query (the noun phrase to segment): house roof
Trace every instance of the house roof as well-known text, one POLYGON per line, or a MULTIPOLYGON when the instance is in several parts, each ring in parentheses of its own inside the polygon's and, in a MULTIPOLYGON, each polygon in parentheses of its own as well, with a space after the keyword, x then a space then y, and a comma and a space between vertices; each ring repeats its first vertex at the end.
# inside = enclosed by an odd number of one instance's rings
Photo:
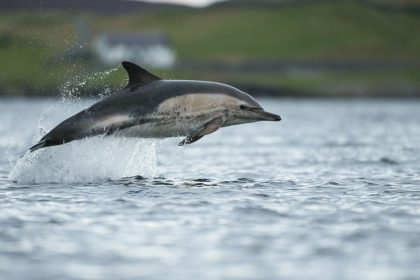
POLYGON ((169 40, 167 36, 163 33, 157 32, 141 32, 139 33, 115 33, 103 34, 103 38, 107 44, 113 46, 122 44, 128 46, 144 46, 165 45, 169 45, 169 40))

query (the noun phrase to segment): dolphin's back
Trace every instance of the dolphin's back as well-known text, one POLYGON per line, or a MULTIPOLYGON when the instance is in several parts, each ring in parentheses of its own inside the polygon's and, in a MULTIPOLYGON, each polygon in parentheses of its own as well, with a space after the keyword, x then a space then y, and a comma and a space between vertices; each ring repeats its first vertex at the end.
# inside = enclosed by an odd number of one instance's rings
POLYGON ((218 93, 228 95, 237 98, 241 95, 251 99, 253 98, 239 91, 233 87, 224 84, 213 82, 200 81, 178 80, 171 81, 167 80, 159 80, 147 85, 133 89, 128 89, 126 88, 116 93, 111 95, 92 105, 91 109, 101 108, 102 109, 114 106, 127 107, 125 106, 135 104, 137 105, 146 112, 150 112, 158 106, 164 101, 171 98, 183 95, 194 94, 205 94, 218 93))
POLYGON ((90 107, 84 111, 96 120, 116 114, 129 116, 134 119, 138 119, 149 114, 156 113, 158 107, 165 101, 175 97, 182 96, 200 94, 222 94, 236 98, 242 98, 249 102, 256 102, 252 97, 230 86, 214 82, 179 80, 170 81, 166 80, 161 80, 133 89, 126 88, 103 99, 90 107))

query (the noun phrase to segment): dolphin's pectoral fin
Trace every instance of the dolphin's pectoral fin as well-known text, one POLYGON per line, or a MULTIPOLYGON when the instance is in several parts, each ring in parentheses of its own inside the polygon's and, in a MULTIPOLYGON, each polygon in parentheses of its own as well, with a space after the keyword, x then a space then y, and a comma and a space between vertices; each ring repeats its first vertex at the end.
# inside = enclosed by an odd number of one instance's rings
POLYGON ((196 133, 190 136, 188 136, 184 139, 177 145, 182 146, 186 144, 190 144, 195 142, 202 138, 202 137, 206 135, 214 132, 220 128, 223 124, 225 120, 223 117, 217 117, 206 123, 202 129, 196 133))
POLYGON ((186 144, 190 144, 195 142, 202 138, 205 135, 200 136, 196 135, 191 135, 193 136, 188 136, 184 139, 177 145, 182 146, 186 144))

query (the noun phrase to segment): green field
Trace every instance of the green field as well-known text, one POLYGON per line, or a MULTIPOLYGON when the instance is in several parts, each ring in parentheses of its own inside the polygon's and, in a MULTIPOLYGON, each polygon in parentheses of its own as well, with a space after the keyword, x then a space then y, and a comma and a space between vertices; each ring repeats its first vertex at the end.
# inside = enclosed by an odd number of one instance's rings
MULTIPOLYGON (((232 7, 223 5, 200 10, 190 9, 163 9, 152 12, 113 16, 71 12, 24 12, 0 13, 0 61, 3 69, 0 73, 0 94, 54 94, 60 86, 69 81, 82 82, 93 74, 111 68, 99 65, 95 59, 87 60, 62 55, 73 52, 76 43, 75 20, 81 17, 88 21, 91 38, 103 32, 134 31, 148 31, 153 30, 166 32, 170 38, 180 60, 220 61, 237 62, 252 60, 288 60, 293 61, 318 60, 395 61, 420 62, 420 15, 396 10, 385 10, 366 5, 358 1, 325 1, 317 3, 274 7, 253 5, 232 7)), ((379 91, 383 88, 420 88, 420 68, 418 63, 417 67, 372 71, 323 71, 308 74, 261 72, 251 74, 214 72, 216 71, 176 70, 164 71, 157 69, 157 73, 167 78, 211 79, 231 83, 291 88, 311 92, 336 91, 340 94, 362 89, 379 91)), ((86 87, 100 87, 104 85, 120 85, 125 77, 121 69, 102 79, 89 78, 86 87)))

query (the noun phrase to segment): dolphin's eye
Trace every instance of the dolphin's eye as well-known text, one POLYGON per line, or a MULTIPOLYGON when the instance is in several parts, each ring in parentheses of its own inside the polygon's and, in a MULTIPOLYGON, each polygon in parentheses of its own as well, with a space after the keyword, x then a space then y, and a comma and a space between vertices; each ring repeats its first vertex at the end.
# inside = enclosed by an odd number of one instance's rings
POLYGON ((259 107, 252 107, 244 105, 240 105, 240 109, 242 110, 253 111, 258 111, 263 109, 259 107))

